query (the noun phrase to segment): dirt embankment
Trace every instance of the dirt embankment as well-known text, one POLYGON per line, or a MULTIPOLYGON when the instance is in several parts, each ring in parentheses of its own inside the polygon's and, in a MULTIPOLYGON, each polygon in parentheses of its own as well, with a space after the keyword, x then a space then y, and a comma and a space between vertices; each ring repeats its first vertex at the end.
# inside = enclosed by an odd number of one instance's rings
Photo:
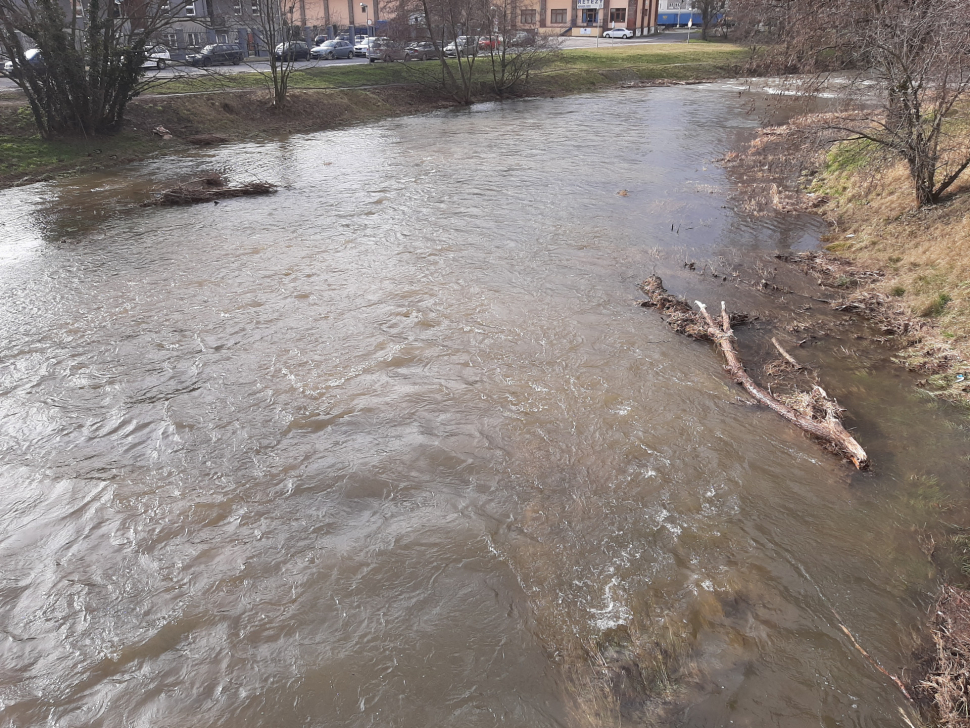
POLYGON ((970 254, 970 173, 964 175, 946 199, 934 207, 918 210, 905 165, 862 154, 849 143, 826 140, 825 118, 815 115, 793 120, 789 125, 765 129, 747 150, 724 158, 742 184, 741 204, 754 215, 773 211, 820 213, 830 224, 823 251, 793 261, 823 284, 841 292, 833 306, 865 316, 876 324, 881 342, 894 348, 896 361, 921 375, 919 385, 932 395, 970 405, 970 254))

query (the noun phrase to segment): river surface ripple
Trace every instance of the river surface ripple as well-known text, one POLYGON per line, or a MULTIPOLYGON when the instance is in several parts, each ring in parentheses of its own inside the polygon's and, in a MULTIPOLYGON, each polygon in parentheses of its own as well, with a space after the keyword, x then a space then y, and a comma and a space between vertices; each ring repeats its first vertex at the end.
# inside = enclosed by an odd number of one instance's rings
MULTIPOLYGON (((768 412, 739 404, 712 348, 671 334, 654 313, 635 307, 636 283, 656 270, 678 291, 716 303, 729 289, 681 271, 683 260, 810 247, 822 228, 811 219, 747 218, 727 204, 733 183, 712 160, 751 134, 769 108, 759 95, 724 84, 489 105, 140 163, 115 172, 0 192, 0 725, 11 726, 585 726, 605 718, 583 704, 582 676, 590 646, 628 632, 647 644, 665 630, 685 640, 693 667, 667 697, 681 726, 897 726, 899 693, 846 642, 832 609, 893 672, 910 665, 911 636, 932 596, 936 575, 918 546, 915 529, 941 518, 914 481, 954 503, 966 478, 966 436, 953 412, 912 396, 907 377, 833 345, 827 361, 828 389, 848 405, 877 470, 860 477, 768 412), (136 206, 159 180, 210 170, 283 184, 277 195, 178 209, 136 206)), ((650 701, 609 720, 648 722, 650 701)))

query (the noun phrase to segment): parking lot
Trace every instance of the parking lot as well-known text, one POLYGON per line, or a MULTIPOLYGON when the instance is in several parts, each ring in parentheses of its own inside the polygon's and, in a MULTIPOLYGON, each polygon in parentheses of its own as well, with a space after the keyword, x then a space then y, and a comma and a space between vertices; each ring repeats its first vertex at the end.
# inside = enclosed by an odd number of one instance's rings
MULTIPOLYGON (((668 31, 661 34, 624 40, 603 38, 568 37, 562 39, 562 49, 570 49, 620 47, 642 44, 684 42, 687 38, 687 33, 682 31, 668 31)), ((223 66, 207 69, 196 68, 176 63, 160 71, 148 69, 148 75, 160 78, 170 78, 178 76, 201 76, 207 74, 235 74, 269 70, 268 59, 251 58, 242 64, 230 66, 223 66)), ((365 64, 369 62, 366 58, 354 58, 345 60, 301 61, 293 63, 296 68, 334 68, 357 64, 365 64)), ((6 78, 0 78, 0 91, 18 90, 14 82, 6 78)), ((699 34, 695 31, 691 36, 696 38, 699 34)))

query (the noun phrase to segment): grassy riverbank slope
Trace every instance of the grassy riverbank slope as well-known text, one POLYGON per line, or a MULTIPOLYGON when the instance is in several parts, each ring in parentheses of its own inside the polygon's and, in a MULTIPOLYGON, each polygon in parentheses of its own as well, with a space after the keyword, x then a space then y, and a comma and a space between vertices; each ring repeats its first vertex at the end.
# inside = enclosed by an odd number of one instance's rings
POLYGON ((822 211, 832 224, 827 250, 851 261, 854 265, 884 272, 884 276, 867 288, 885 297, 889 307, 921 323, 920 333, 898 357, 910 368, 925 373, 924 386, 933 394, 970 404, 970 249, 970 172, 966 173, 939 204, 917 211, 912 183, 904 163, 890 164, 869 159, 857 142, 840 144, 828 152, 823 167, 811 189, 828 197, 822 211))
MULTIPOLYGON (((265 78, 258 73, 218 74, 167 81, 131 103, 124 128, 117 135, 88 140, 45 141, 37 137, 28 108, 19 92, 0 95, 0 188, 157 155, 187 149, 190 136, 213 133, 232 141, 266 138, 281 134, 316 131, 452 106, 453 102, 440 90, 440 65, 428 62, 314 67, 294 72, 290 81, 291 93, 287 108, 282 113, 272 108, 265 78), (150 131, 159 125, 173 132, 173 139, 164 140, 150 131)), ((637 83, 689 82, 737 75, 748 53, 743 48, 723 43, 617 45, 595 49, 563 51, 554 64, 531 76, 519 95, 558 96, 637 83)), ((480 100, 494 99, 487 86, 486 63, 479 61, 480 100)))

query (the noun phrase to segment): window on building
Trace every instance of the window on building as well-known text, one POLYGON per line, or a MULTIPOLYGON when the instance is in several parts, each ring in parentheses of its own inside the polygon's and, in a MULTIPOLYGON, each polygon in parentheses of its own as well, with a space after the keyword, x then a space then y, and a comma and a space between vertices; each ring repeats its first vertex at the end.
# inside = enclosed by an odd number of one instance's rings
POLYGON ((258 0, 253 0, 251 7, 252 14, 256 15, 260 15, 260 6, 258 0))
POLYGON ((235 0, 233 3, 233 14, 238 16, 242 14, 242 0, 235 0))
POLYGON ((520 24, 527 25, 533 25, 536 23, 537 11, 534 9, 523 9, 520 13, 520 24))
POLYGON ((553 24, 565 24, 567 21, 567 9, 552 9, 550 15, 550 22, 553 24))
POLYGON ((611 8, 609 18, 611 22, 622 23, 626 23, 626 8, 611 8))
POLYGON ((178 41, 176 33, 165 33, 161 36, 163 45, 164 45, 171 50, 178 50, 178 41))
POLYGON ((190 47, 199 47, 203 45, 203 33, 191 32, 186 34, 187 40, 187 45, 190 47))
POLYGON ((220 43, 227 44, 229 43, 229 39, 228 34, 218 34, 217 37, 217 41, 220 43))
POLYGON ((588 24, 594 24, 598 22, 598 9, 583 9, 582 14, 582 22, 588 24))
POLYGON ((187 4, 185 8, 185 15, 190 17, 196 15, 196 10, 194 2, 187 4))

